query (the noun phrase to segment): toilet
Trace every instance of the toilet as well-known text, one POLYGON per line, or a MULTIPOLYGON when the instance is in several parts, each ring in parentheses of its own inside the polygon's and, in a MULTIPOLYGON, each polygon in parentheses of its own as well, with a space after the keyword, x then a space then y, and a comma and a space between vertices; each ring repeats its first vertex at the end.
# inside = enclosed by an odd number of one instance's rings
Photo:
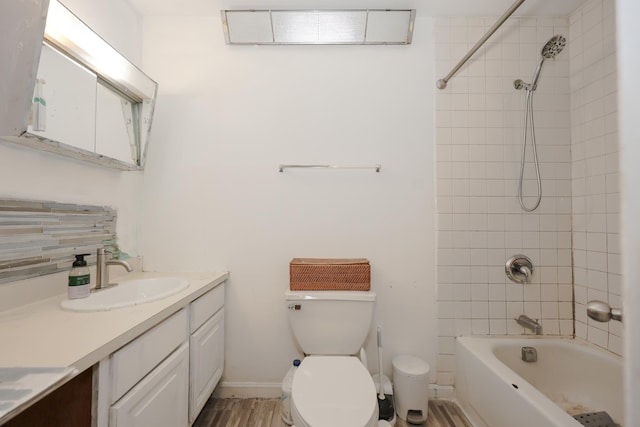
POLYGON ((355 355, 359 353, 370 329, 376 293, 365 291, 286 291, 285 296, 288 312, 289 323, 295 339, 306 356, 297 369, 293 379, 291 395, 291 412, 295 427, 378 427, 378 407, 375 386, 368 370, 355 355))

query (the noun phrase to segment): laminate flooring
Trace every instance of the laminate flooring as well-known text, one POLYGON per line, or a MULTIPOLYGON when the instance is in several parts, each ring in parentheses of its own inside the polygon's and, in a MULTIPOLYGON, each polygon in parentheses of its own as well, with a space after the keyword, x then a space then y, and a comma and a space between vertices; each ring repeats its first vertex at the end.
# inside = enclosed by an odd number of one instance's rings
MULTIPOLYGON (((288 427, 281 419, 280 399, 244 399, 234 398, 224 399, 210 398, 201 413, 194 423, 192 427, 288 427)), ((463 414, 455 403, 444 400, 430 400, 428 418, 426 423, 421 427, 473 427, 463 414)), ((408 424, 398 418, 395 427, 410 427, 415 425, 408 424)))

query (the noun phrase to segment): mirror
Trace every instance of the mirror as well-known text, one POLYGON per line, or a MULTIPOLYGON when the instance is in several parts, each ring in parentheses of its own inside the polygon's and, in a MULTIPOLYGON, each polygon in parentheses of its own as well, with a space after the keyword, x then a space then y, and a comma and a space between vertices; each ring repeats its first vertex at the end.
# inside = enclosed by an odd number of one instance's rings
POLYGON ((31 119, 27 131, 39 137, 62 142, 91 152, 95 151, 96 95, 96 88, 97 78, 95 74, 66 57, 47 45, 43 45, 38 70, 35 88, 31 119))
POLYGON ((131 162, 136 163, 139 156, 133 125, 133 103, 121 97, 118 93, 101 82, 97 82, 95 151, 109 157, 127 162, 131 162))
MULTIPOLYGON (((29 122, 14 127, 18 132, 3 139, 44 150, 122 170, 138 170, 143 169, 157 92, 157 84, 114 49, 60 3, 56 0, 49 1, 43 40, 39 57, 37 73, 33 81, 33 100, 30 111, 24 116, 29 122)), ((46 8, 46 0, 41 7, 46 8)))

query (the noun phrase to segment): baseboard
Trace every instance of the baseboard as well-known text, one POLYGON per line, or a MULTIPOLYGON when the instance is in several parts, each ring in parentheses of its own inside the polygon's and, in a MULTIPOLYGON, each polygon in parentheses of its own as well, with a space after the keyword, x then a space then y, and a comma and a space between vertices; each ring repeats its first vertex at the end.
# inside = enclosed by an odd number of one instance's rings
POLYGON ((216 388, 213 394, 213 397, 218 398, 277 398, 281 397, 282 383, 267 383, 245 382, 236 382, 222 381, 216 388))
POLYGON ((446 385, 429 384, 429 399, 452 399, 456 396, 455 391, 455 387, 446 385))
MULTIPOLYGON (((279 398, 281 394, 281 383, 236 382, 226 381, 222 381, 216 388, 213 394, 214 398, 279 398)), ((446 386, 434 384, 429 384, 429 399, 451 399, 455 397, 455 388, 452 386, 446 386)))

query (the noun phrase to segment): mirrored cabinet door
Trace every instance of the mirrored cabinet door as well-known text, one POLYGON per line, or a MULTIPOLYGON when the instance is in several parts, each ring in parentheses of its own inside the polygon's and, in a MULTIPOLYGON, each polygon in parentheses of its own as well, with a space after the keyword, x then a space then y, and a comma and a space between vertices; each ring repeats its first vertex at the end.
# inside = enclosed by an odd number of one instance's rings
POLYGON ((97 79, 96 75, 47 45, 43 45, 38 69, 31 120, 27 132, 55 141, 60 141, 72 146, 92 152, 95 152, 96 118, 96 89, 97 79))
POLYGON ((6 15, 0 15, 0 22, 9 28, 6 40, 0 41, 0 57, 7 59, 0 62, 0 110, 13 112, 0 116, 0 139, 120 170, 143 170, 153 116, 158 85, 117 51, 57 0, 32 0, 28 2, 15 2, 6 15), (22 46, 17 52, 14 46, 22 46))
POLYGON ((124 98, 101 82, 97 83, 96 118, 96 137, 95 152, 128 163, 136 163, 139 156, 135 136, 135 131, 133 126, 134 114, 132 102, 124 98))

